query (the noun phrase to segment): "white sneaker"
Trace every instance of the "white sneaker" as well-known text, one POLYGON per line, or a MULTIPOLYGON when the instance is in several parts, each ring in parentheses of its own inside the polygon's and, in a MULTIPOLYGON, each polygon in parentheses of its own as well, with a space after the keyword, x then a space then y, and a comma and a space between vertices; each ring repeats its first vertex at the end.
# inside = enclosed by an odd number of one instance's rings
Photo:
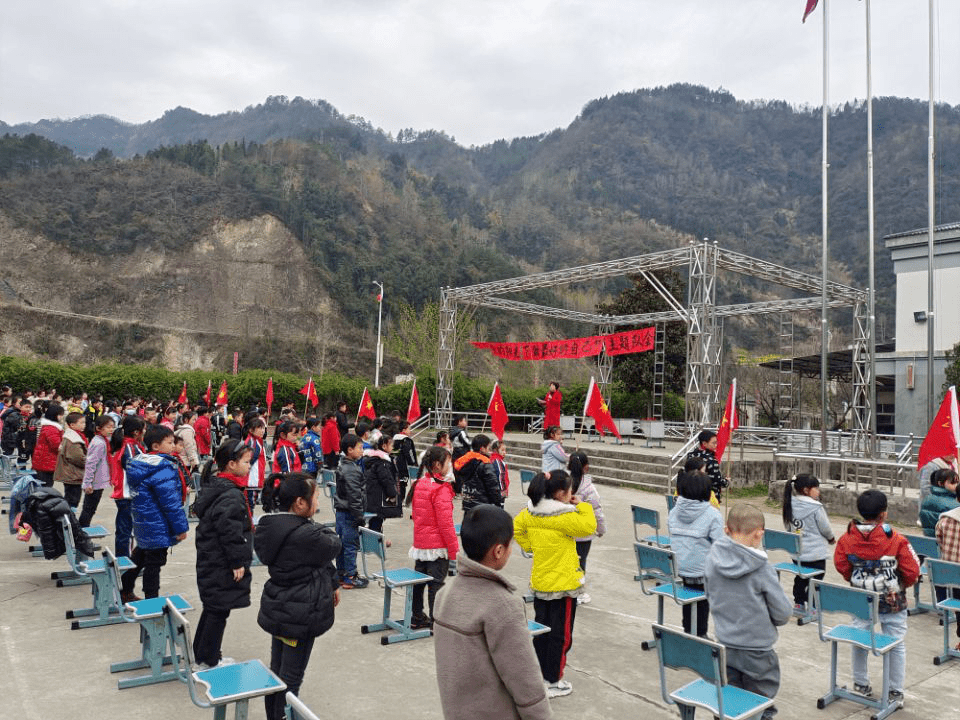
POLYGON ((546 685, 546 694, 548 698, 562 697, 572 693, 572 686, 568 681, 560 680, 555 683, 550 683, 546 685))
POLYGON ((592 597, 587 593, 583 593, 577 597, 577 603, 578 605, 591 603, 592 597))
POLYGON ((232 658, 223 656, 217 666, 218 667, 228 665, 235 664, 236 661, 232 658))

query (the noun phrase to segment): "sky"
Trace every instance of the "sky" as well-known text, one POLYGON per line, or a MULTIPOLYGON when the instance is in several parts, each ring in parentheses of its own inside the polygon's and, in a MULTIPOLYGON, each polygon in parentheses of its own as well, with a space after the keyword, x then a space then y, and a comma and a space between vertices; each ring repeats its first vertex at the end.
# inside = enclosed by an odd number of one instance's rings
MULTIPOLYGON (((740 99, 784 100, 795 105, 821 106, 823 7, 829 5, 830 105, 866 96, 864 0, 823 0, 805 24, 800 23, 806 0, 260 0, 6 0, 0 30, 0 120, 11 124, 103 114, 140 124, 180 105, 208 115, 246 108, 274 95, 326 100, 346 115, 358 115, 393 135, 403 128, 443 130, 465 146, 542 133, 570 124, 589 100, 631 90, 682 82, 726 89, 740 99)), ((928 99, 928 0, 871 0, 874 95, 928 99)), ((933 0, 937 19, 935 99, 960 105, 960 0, 933 0)))

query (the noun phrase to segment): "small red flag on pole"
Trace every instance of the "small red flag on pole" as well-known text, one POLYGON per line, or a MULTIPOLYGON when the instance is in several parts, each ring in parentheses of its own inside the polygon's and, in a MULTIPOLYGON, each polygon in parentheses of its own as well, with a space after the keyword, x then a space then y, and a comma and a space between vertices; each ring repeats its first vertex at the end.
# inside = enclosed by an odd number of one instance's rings
POLYGON ((228 405, 228 393, 227 384, 226 380, 224 380, 218 392, 216 399, 216 405, 228 405))
POLYGON ((376 415, 372 401, 367 388, 365 386, 358 411, 357 420, 361 417, 365 417, 372 420, 376 418, 376 415))
POLYGON ((957 456, 960 445, 960 421, 958 421, 958 403, 955 386, 951 386, 948 391, 928 432, 921 446, 918 456, 918 469, 934 459, 949 456, 957 456))
POLYGON ((422 415, 421 411, 418 392, 415 379, 413 386, 410 399, 408 406, 407 421, 412 424, 422 415))
POLYGON ((315 390, 315 386, 312 381, 312 376, 306 385, 298 392, 305 395, 307 399, 313 407, 316 407, 319 401, 315 390))
POLYGON ((723 417, 717 431, 717 447, 715 453, 717 460, 721 460, 726 447, 728 444, 734 430, 738 429, 738 420, 736 402, 736 379, 732 380, 724 412, 723 417))
POLYGON ((178 404, 183 404, 188 402, 187 391, 187 385, 186 381, 184 381, 182 390, 178 399, 178 404))
POLYGON ((487 413, 490 417, 491 421, 491 429, 495 436, 502 442, 505 428, 509 418, 505 408, 498 381, 494 387, 488 404, 487 413))
POLYGON ((204 395, 203 399, 206 406, 210 406, 211 397, 212 389, 212 381, 208 380, 208 387, 204 395))
POLYGON ((593 418, 595 422, 595 426, 599 434, 603 437, 605 429, 614 434, 617 438, 621 437, 618 429, 613 421, 609 408, 602 395, 593 377, 592 376, 585 401, 584 412, 584 416, 589 416, 593 418))
POLYGON ((803 20, 804 24, 807 18, 816 8, 818 4, 819 0, 807 0, 802 22, 803 20))

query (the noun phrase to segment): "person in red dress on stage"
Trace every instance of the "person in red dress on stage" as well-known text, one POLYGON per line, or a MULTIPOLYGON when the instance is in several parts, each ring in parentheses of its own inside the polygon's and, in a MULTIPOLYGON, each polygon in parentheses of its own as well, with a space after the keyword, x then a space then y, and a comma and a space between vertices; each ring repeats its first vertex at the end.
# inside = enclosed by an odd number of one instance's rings
POLYGON ((562 401, 562 395, 559 388, 559 383, 555 381, 550 383, 550 390, 543 399, 538 399, 538 403, 544 407, 545 414, 543 425, 544 429, 553 426, 560 426, 560 422, 562 401))

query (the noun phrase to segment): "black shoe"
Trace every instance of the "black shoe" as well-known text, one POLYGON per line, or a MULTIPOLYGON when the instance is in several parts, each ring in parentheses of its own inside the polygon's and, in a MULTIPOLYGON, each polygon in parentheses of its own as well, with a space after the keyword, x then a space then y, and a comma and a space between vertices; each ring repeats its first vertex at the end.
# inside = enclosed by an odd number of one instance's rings
POLYGON ((427 629, 432 629, 433 621, 427 617, 423 616, 418 618, 412 618, 410 627, 414 630, 427 629))

